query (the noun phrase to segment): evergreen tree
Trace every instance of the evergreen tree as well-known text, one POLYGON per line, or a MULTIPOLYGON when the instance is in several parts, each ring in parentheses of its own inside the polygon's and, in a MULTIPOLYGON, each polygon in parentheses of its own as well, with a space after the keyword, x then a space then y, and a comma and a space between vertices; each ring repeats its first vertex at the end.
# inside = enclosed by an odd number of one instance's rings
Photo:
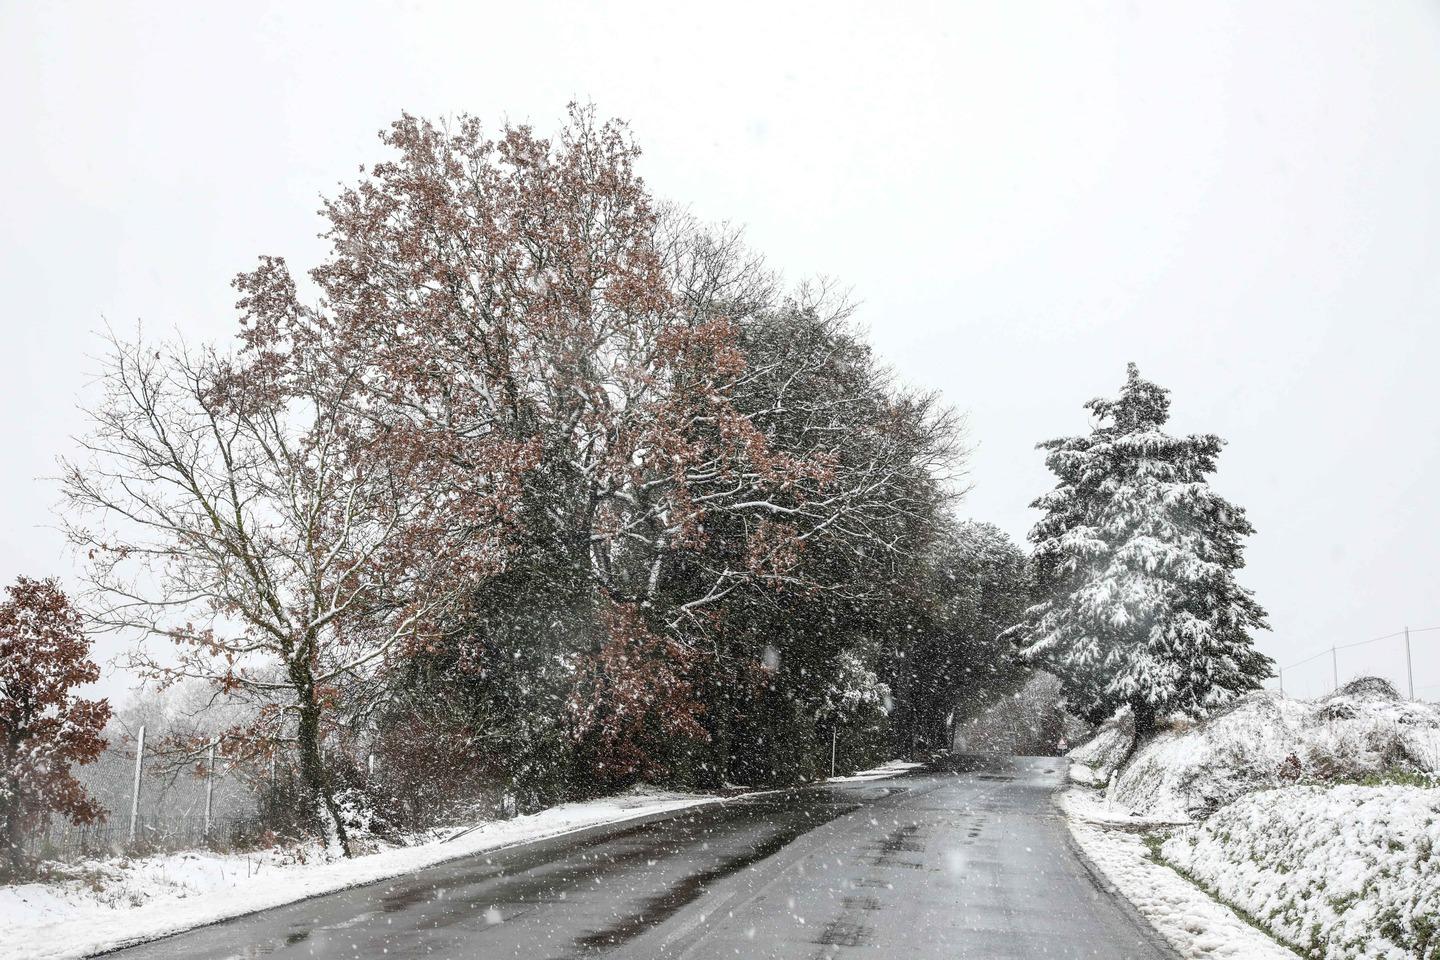
POLYGON ((1137 743, 1153 731, 1161 718, 1176 714, 1198 717, 1259 686, 1272 672, 1272 661, 1254 649, 1252 630, 1268 628, 1263 610, 1233 576, 1243 564, 1242 539, 1254 531, 1243 510, 1217 495, 1207 484, 1224 441, 1212 434, 1174 437, 1163 430, 1169 415, 1168 391, 1141 378, 1134 363, 1118 399, 1095 399, 1086 404, 1098 423, 1088 436, 1057 439, 1040 445, 1050 452, 1045 463, 1060 480, 1055 488, 1031 504, 1045 513, 1032 532, 1035 573, 1042 598, 1008 634, 1022 645, 1025 658, 1061 677, 1069 708, 1095 722, 1128 704, 1135 717, 1137 743))

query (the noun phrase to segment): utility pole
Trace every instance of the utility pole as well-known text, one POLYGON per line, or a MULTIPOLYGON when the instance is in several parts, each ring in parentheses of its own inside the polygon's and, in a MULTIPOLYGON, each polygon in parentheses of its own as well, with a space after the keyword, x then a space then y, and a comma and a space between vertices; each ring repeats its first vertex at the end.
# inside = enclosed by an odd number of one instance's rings
POLYGON ((212 818, 213 788, 213 778, 215 763, 216 740, 212 739, 208 748, 206 775, 206 785, 204 815, 203 840, 207 845, 210 841, 212 818))
POLYGON ((1413 671, 1411 654, 1410 633, 1410 629, 1407 625, 1404 629, 1405 648, 1407 667, 1407 682, 1409 699, 1414 700, 1413 671))
POLYGON ((1277 667, 1279 684, 1279 691, 1282 697, 1284 696, 1283 667, 1277 667))
POLYGON ((1338 661, 1336 655, 1336 649, 1333 645, 1331 650, 1332 656, 1332 671, 1333 691, 1338 691, 1338 661))
POLYGON ((137 742, 132 791, 132 807, 130 819, 128 838, 132 845, 136 839, 138 820, 138 811, 142 781, 143 760, 145 740, 145 728, 143 724, 139 728, 137 742))
POLYGON ((833 779, 836 775, 836 764, 838 733, 838 727, 832 724, 832 737, 830 771, 830 775, 833 779))

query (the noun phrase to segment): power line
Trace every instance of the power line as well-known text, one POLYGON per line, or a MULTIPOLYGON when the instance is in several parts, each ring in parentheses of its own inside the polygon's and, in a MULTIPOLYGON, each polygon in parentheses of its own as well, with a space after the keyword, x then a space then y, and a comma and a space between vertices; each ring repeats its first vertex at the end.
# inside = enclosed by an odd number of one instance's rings
MULTIPOLYGON (((1280 693, 1284 694, 1284 676, 1285 672, 1315 661, 1327 655, 1331 656, 1333 689, 1339 689, 1338 651, 1351 649, 1401 637, 1405 637, 1405 651, 1406 673, 1409 696, 1413 699, 1415 690, 1410 645, 1411 634, 1440 631, 1440 625, 1422 628, 1406 628, 1400 631, 1369 639, 1345 644, 1336 644, 1318 651, 1314 654, 1285 666, 1277 666, 1280 693)), ((1427 690, 1440 685, 1421 686, 1420 690, 1427 690)))
MULTIPOLYGON (((1341 644, 1322 649, 1313 655, 1280 668, 1286 670, 1303 665, 1324 656, 1334 650, 1344 650, 1366 645, 1384 640, 1397 638, 1405 635, 1407 631, 1404 630, 1371 639, 1347 644, 1341 644)), ((1412 634, 1440 630, 1440 626, 1422 628, 1411 628, 1408 632, 1412 634)))

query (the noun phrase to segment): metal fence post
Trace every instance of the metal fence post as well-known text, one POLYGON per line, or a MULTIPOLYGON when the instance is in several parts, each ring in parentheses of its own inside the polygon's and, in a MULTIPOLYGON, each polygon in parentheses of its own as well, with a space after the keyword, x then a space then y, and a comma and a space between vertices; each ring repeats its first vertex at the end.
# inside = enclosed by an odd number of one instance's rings
POLYGON ((1333 691, 1338 691, 1338 662, 1336 654, 1336 647, 1332 646, 1331 650, 1332 656, 1332 671, 1333 691))
POLYGON ((136 754, 132 791, 132 806, 129 826, 128 839, 131 844, 135 843, 138 821, 138 812, 142 780, 143 760, 145 740, 145 728, 143 724, 139 728, 137 741, 136 754))
POLYGON ((1411 654, 1410 633, 1410 629, 1407 625, 1404 629, 1405 648, 1407 668, 1407 682, 1409 699, 1414 700, 1413 670, 1411 654))
POLYGON ((203 832, 203 840, 207 845, 210 841, 212 818, 213 790, 213 777, 215 764, 216 740, 212 739, 208 747, 206 773, 206 783, 203 832))

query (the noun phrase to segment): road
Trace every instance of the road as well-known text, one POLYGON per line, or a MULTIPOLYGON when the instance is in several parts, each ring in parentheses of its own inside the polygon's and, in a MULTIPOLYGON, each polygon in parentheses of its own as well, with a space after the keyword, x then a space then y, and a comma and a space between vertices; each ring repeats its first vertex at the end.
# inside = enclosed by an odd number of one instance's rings
POLYGON ((1046 758, 970 759, 888 780, 829 785, 732 801, 640 825, 626 825, 463 859, 389 881, 328 895, 112 954, 125 960, 229 960, 233 958, 517 958, 523 960, 602 956, 619 960, 771 958, 790 960, 1008 958, 1154 960, 1173 957, 1144 925, 1097 886, 1073 849, 1051 796, 1062 780, 1063 761, 1046 758))

